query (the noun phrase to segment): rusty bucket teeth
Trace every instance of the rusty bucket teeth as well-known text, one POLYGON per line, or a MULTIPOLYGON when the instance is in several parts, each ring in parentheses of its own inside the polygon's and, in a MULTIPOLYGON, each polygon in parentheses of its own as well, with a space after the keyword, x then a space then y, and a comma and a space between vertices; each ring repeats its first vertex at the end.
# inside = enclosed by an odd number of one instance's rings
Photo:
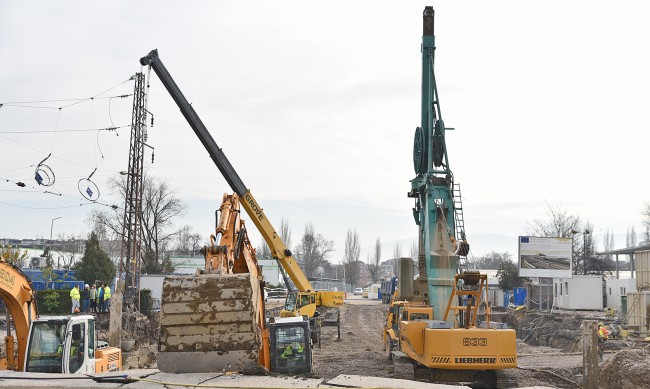
POLYGON ((253 288, 256 282, 249 274, 219 275, 214 273, 190 276, 174 276, 166 277, 163 283, 161 310, 161 332, 159 350, 157 357, 158 367, 162 372, 175 373, 192 373, 233 371, 254 372, 262 369, 258 363, 261 334, 257 321, 258 309, 257 305, 259 288, 253 288))

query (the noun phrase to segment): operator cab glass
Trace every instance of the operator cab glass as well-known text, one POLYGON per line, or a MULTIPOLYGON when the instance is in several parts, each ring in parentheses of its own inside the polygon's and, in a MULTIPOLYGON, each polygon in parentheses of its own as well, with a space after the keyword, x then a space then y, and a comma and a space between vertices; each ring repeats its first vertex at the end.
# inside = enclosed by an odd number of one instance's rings
POLYGON ((59 322, 34 322, 32 328, 31 339, 28 350, 26 372, 32 372, 55 373, 62 373, 62 360, 67 323, 68 322, 63 321, 59 322))
POLYGON ((84 354, 86 340, 85 337, 85 323, 77 323, 72 325, 72 339, 71 344, 69 350, 69 356, 68 360, 69 366, 69 372, 74 373, 78 371, 83 364, 85 353, 84 354))
POLYGON ((285 308, 283 308, 287 311, 293 312, 295 310, 296 306, 297 294, 295 293, 289 293, 287 296, 285 303, 285 308))
POLYGON ((410 320, 414 321, 415 320, 429 320, 429 315, 426 313, 411 313, 410 318, 410 320))
POLYGON ((310 362, 309 353, 306 343, 308 340, 304 328, 300 326, 293 326, 289 327, 282 327, 278 328, 272 339, 275 351, 273 356, 274 360, 274 367, 276 372, 293 373, 298 373, 308 371, 310 362))

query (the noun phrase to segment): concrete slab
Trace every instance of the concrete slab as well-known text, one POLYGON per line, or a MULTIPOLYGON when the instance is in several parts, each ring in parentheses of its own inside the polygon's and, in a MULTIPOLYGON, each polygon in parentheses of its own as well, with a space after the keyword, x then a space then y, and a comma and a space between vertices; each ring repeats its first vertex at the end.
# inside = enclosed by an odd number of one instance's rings
POLYGON ((353 375, 340 375, 326 382, 325 385, 330 384, 333 386, 340 386, 342 385, 363 388, 394 388, 417 389, 461 389, 459 388, 471 389, 466 386, 461 386, 429 383, 400 379, 384 378, 353 375))
POLYGON ((155 387, 160 388, 162 384, 170 386, 173 384, 199 384, 211 387, 220 387, 224 388, 233 387, 250 387, 279 388, 315 388, 322 387, 322 379, 318 379, 294 377, 254 376, 237 374, 227 375, 222 375, 215 373, 192 373, 184 374, 158 373, 146 377, 146 381, 142 381, 129 384, 123 387, 130 389, 147 389, 155 387))
POLYGON ((157 389, 179 385, 202 385, 213 388, 231 388, 235 387, 266 388, 338 388, 345 386, 364 388, 442 389, 456 389, 469 387, 427 383, 407 380, 353 375, 340 375, 324 383, 322 379, 295 377, 273 376, 252 376, 236 374, 226 375, 215 373, 204 373, 182 374, 163 373, 156 369, 138 369, 118 372, 99 374, 92 377, 100 377, 111 378, 111 381, 99 382, 85 375, 52 374, 42 373, 28 373, 9 371, 0 371, 0 388, 15 389, 35 388, 66 389, 96 388, 157 389), (125 384, 119 379, 125 376, 129 378, 143 380, 125 384))
MULTIPOLYGON (((99 387, 104 388, 117 388, 122 385, 119 383, 104 383, 100 384, 87 376, 76 374, 61 374, 39 373, 29 373, 10 371, 0 371, 0 387, 5 388, 34 388, 45 387, 53 389, 75 389, 99 387)), ((112 375, 106 374, 106 378, 112 375)))
MULTIPOLYGON (((130 383, 124 387, 131 389, 143 389, 155 387, 161 388, 161 384, 152 382, 153 381, 157 382, 190 384, 194 385, 199 384, 203 384, 219 375, 218 373, 189 373, 183 374, 163 373, 158 370, 154 370, 153 374, 151 374, 144 376, 131 376, 129 373, 129 378, 140 379, 146 379, 146 381, 138 381, 130 383)), ((130 373, 130 370, 125 372, 130 373)))

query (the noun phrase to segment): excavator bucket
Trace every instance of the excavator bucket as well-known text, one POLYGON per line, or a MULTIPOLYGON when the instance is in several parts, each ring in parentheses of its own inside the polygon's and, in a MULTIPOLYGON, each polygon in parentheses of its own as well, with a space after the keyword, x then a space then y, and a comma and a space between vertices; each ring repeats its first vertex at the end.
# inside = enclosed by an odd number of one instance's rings
POLYGON ((263 369, 259 364, 259 351, 262 340, 261 331, 257 323, 256 314, 264 307, 257 307, 259 288, 259 282, 249 272, 239 274, 206 274, 187 276, 171 276, 164 279, 161 306, 161 330, 159 348, 157 359, 159 371, 170 373, 188 373, 238 371, 249 373, 258 373, 263 369))

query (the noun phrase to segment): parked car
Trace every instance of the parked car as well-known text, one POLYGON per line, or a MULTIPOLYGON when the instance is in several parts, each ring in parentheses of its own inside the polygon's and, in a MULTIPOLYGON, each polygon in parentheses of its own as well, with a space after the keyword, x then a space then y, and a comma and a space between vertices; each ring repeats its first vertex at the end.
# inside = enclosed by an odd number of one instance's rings
POLYGON ((364 298, 368 298, 368 296, 369 290, 364 288, 362 293, 362 297, 364 298))
POLYGON ((362 295, 363 293, 363 289, 359 287, 354 289, 354 295, 362 295))

